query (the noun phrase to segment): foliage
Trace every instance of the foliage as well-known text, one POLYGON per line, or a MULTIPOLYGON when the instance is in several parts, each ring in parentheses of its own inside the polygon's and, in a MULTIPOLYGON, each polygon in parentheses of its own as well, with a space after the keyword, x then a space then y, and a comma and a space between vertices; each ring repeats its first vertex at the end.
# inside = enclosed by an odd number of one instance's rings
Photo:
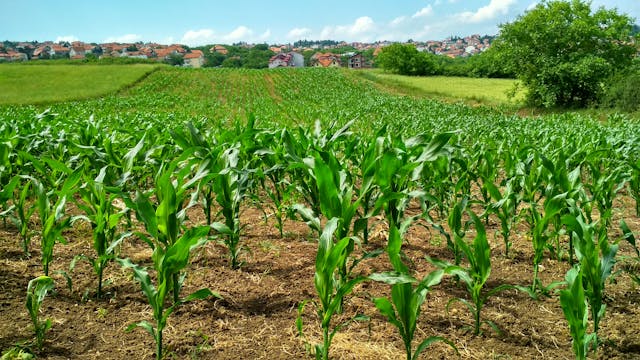
MULTIPOLYGON (((103 278, 104 271, 109 262, 115 259, 116 253, 116 249, 125 237, 131 235, 130 233, 118 234, 118 226, 122 218, 129 209, 125 208, 119 210, 115 204, 115 202, 121 194, 111 193, 104 182, 106 174, 107 167, 103 167, 98 175, 95 179, 86 179, 86 182, 80 187, 79 192, 82 202, 78 202, 78 207, 82 209, 90 223, 93 231, 93 249, 97 252, 95 257, 80 256, 76 259, 86 259, 92 266, 94 271, 98 278, 98 282, 96 298, 102 298, 103 278)), ((70 267, 74 266, 75 260, 70 267)))
POLYGON ((372 274, 371 279, 392 285, 390 300, 383 297, 373 298, 374 304, 381 314, 386 317, 388 321, 398 329, 404 344, 407 360, 417 359, 424 350, 431 344, 438 341, 443 341, 457 350, 451 342, 439 336, 431 336, 423 340, 414 351, 412 345, 421 308, 431 287, 439 284, 444 273, 442 269, 433 271, 415 286, 418 281, 408 274, 409 270, 403 263, 401 259, 401 246, 403 241, 402 236, 398 228, 391 226, 389 233, 387 252, 396 273, 372 274))
MULTIPOLYGON (((67 198, 72 196, 75 192, 75 188, 80 180, 82 173, 79 169, 69 175, 59 191, 46 191, 45 184, 32 178, 36 190, 38 215, 40 216, 41 229, 40 239, 41 243, 41 259, 44 275, 48 277, 51 262, 53 261, 53 253, 55 245, 57 242, 66 243, 66 241, 62 234, 64 230, 72 226, 73 220, 71 216, 65 216, 65 211, 67 198)), ((65 167, 66 172, 71 170, 65 167)))
POLYGON ((567 273, 565 279, 568 288, 560 291, 560 302, 565 318, 569 324, 572 340, 572 347, 577 360, 584 360, 589 350, 589 346, 591 342, 595 341, 595 334, 588 334, 588 321, 589 311, 588 304, 585 298, 585 293, 583 287, 583 274, 577 268, 571 268, 567 273))
POLYGON ((513 22, 502 25, 499 36, 495 43, 498 53, 508 64, 528 89, 528 98, 533 105, 549 107, 556 106, 582 106, 590 104, 597 100, 602 90, 601 83, 616 70, 628 66, 636 50, 629 42, 632 21, 628 16, 619 14, 614 10, 599 9, 592 13, 590 2, 579 0, 554 0, 542 2, 513 22))
POLYGON ((127 329, 132 330, 136 327, 141 327, 152 335, 156 344, 156 359, 161 360, 163 356, 163 332, 168 318, 177 307, 189 301, 204 299, 211 296, 221 297, 207 288, 196 291, 184 298, 180 298, 167 308, 165 302, 169 290, 173 288, 174 295, 176 291, 172 284, 174 279, 187 266, 190 253, 196 248, 205 244, 204 238, 209 229, 200 227, 191 229, 186 232, 174 243, 165 248, 155 247, 152 257, 156 274, 156 285, 154 285, 146 269, 133 263, 128 259, 117 259, 120 265, 133 271, 133 276, 139 283, 152 309, 155 326, 145 321, 140 322, 130 325, 127 329))
POLYGON ((27 289, 26 301, 25 305, 29 314, 33 325, 36 338, 36 344, 39 350, 42 350, 46 332, 51 328, 52 324, 51 320, 47 319, 41 322, 39 313, 42 303, 48 292, 54 288, 54 283, 53 279, 47 276, 40 276, 29 281, 27 289))
POLYGON ((573 234, 576 240, 575 247, 586 298, 590 306, 591 312, 591 318, 593 322, 594 342, 594 346, 597 350, 598 344, 598 334, 600 322, 604 316, 606 308, 604 301, 604 293, 606 282, 616 261, 615 256, 619 247, 618 244, 609 244, 605 226, 601 226, 597 223, 586 223, 582 215, 568 215, 563 217, 563 222, 573 234))
POLYGON ((476 234, 473 243, 470 247, 462 237, 455 237, 457 245, 465 256, 469 263, 468 269, 463 267, 427 257, 427 260, 441 269, 446 273, 455 275, 465 284, 472 301, 460 298, 454 298, 447 303, 447 310, 453 302, 460 302, 466 306, 474 316, 474 335, 481 335, 481 326, 483 322, 497 330, 497 326, 493 322, 485 320, 481 321, 481 312, 484 305, 491 296, 501 291, 514 288, 512 285, 504 284, 484 292, 485 285, 491 273, 491 259, 490 248, 487 240, 485 228, 480 219, 472 211, 466 211, 471 217, 475 226, 476 234))
POLYGON ((437 67, 435 59, 435 55, 419 52, 412 44, 402 44, 396 43, 384 48, 377 58, 377 64, 385 70, 403 75, 411 75, 418 76, 433 75, 437 73, 437 67))
POLYGON ((613 108, 628 112, 640 111, 640 103, 637 101, 640 96, 640 60, 636 59, 633 66, 618 72, 608 80, 607 88, 601 102, 602 107, 613 108))
MULTIPOLYGON (((345 282, 338 282, 336 276, 337 269, 340 263, 344 263, 346 255, 345 249, 352 240, 348 237, 340 239, 334 244, 333 236, 338 228, 339 222, 337 218, 332 218, 326 224, 319 239, 315 265, 314 285, 319 299, 317 313, 320 320, 323 333, 323 343, 315 345, 316 359, 328 360, 331 343, 334 336, 345 325, 354 320, 366 320, 365 316, 357 316, 345 322, 332 327, 331 322, 333 316, 341 306, 344 297, 351 293, 355 285, 368 279, 364 277, 357 277, 345 282)), ((306 302, 302 302, 298 308, 297 328, 302 336, 302 315, 306 302)))
POLYGON ((184 64, 184 59, 183 55, 179 54, 170 54, 165 58, 164 62, 172 66, 180 66, 184 64))

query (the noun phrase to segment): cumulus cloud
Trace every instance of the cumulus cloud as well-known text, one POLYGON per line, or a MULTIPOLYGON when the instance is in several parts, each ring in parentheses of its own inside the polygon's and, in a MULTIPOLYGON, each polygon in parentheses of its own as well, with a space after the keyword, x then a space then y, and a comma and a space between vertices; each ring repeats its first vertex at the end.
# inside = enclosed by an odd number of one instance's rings
POLYGON ((478 23, 493 19, 501 14, 503 15, 508 13, 510 7, 516 3, 516 0, 491 0, 489 4, 480 8, 475 12, 466 12, 459 14, 459 18, 463 20, 461 21, 472 23, 478 23))
POLYGON ((307 37, 312 34, 312 30, 308 28, 295 28, 290 30, 287 34, 287 38, 289 39, 296 40, 307 37))
POLYGON ((63 42, 70 42, 79 41, 78 37, 77 37, 74 35, 67 35, 63 36, 58 36, 55 40, 56 43, 63 42))
POLYGON ((351 41, 355 40, 360 41, 369 41, 374 34, 375 23, 371 17, 364 16, 355 20, 354 24, 347 25, 331 26, 327 26, 321 31, 321 39, 331 39, 342 38, 351 41))
POLYGON ((428 5, 428 6, 423 8, 418 11, 411 17, 416 18, 431 16, 433 13, 433 9, 432 5, 428 5))
POLYGON ((109 37, 103 41, 106 43, 110 43, 112 42, 119 43, 133 43, 142 40, 142 36, 137 34, 125 34, 127 35, 109 37))
POLYGON ((263 33, 256 35, 255 31, 245 26, 241 25, 227 33, 222 33, 218 32, 213 29, 208 29, 190 30, 185 33, 180 42, 190 46, 197 46, 216 43, 235 43, 244 41, 249 42, 262 42, 268 40, 271 36, 271 31, 268 29, 263 33))
POLYGON ((401 17, 397 17, 390 22, 390 26, 395 27, 402 25, 407 19, 407 17, 405 16, 399 16, 401 17))

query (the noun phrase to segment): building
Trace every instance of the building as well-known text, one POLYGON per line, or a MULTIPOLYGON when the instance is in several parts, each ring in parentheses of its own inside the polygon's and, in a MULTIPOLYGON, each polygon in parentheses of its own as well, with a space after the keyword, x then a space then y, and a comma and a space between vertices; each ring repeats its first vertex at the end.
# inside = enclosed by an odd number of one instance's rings
POLYGON ((269 69, 280 67, 304 67, 304 56, 296 52, 290 52, 288 53, 279 53, 271 57, 269 61, 269 69))
POLYGON ((205 59, 204 54, 201 50, 192 50, 192 51, 184 55, 184 65, 189 67, 196 68, 201 68, 204 64, 205 59))

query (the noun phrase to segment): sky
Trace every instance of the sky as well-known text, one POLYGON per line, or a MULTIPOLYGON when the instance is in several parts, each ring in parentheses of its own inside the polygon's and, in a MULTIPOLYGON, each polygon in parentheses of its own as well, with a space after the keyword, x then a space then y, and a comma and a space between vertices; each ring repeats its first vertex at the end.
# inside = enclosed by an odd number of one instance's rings
MULTIPOLYGON (((218 1, 206 0, 171 1, 165 0, 21 0, 17 1, 1 0, 0 5, 0 40, 23 41, 51 41, 117 42, 128 43, 141 41, 165 44, 178 43, 194 46, 218 43, 229 44, 238 42, 284 44, 303 39, 314 40, 330 39, 352 42, 441 40, 452 35, 463 36, 475 34, 497 35, 500 24, 513 21, 536 4, 536 0, 374 0, 356 1, 334 0, 312 1, 307 0, 289 1, 237 0, 218 1)), ((592 8, 603 6, 608 9, 614 8, 640 22, 640 0, 592 0, 592 8)))

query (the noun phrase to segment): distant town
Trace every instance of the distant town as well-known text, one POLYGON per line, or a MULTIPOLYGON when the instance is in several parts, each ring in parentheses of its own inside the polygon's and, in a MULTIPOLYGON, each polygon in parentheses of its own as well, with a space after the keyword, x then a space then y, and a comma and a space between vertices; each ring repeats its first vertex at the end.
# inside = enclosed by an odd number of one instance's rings
MULTIPOLYGON (((167 45, 155 43, 87 43, 79 41, 69 42, 38 41, 26 42, 7 41, 0 43, 0 62, 21 62, 37 60, 62 59, 73 60, 95 60, 111 58, 134 59, 163 62, 187 67, 198 68, 208 66, 224 66, 224 61, 233 65, 240 53, 259 52, 262 59, 255 67, 292 67, 309 66, 330 67, 334 66, 357 67, 371 67, 374 59, 384 47, 394 43, 387 41, 369 43, 334 41, 330 40, 316 41, 301 40, 291 44, 277 44, 273 45, 238 43, 230 45, 219 44, 195 47, 178 44, 167 45)), ((439 41, 416 41, 410 40, 406 42, 414 45, 418 51, 455 58, 467 57, 483 52, 489 48, 494 37, 486 35, 473 35, 464 37, 452 37, 439 41)))

